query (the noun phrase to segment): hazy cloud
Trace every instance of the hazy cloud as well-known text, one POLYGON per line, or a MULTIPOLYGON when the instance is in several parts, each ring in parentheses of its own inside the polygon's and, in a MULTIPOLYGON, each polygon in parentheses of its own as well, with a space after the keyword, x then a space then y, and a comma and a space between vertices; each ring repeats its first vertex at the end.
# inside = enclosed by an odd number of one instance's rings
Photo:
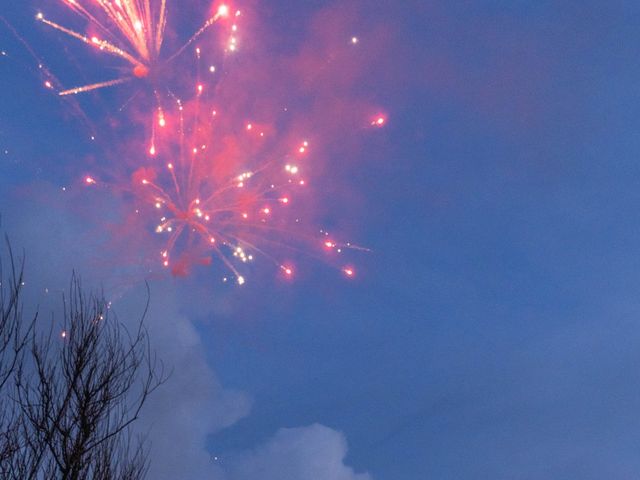
POLYGON ((308 427, 281 429, 266 443, 252 451, 240 455, 230 461, 227 467, 228 480, 372 480, 368 473, 356 473, 344 463, 348 449, 346 440, 343 434, 322 425, 315 424, 308 427))

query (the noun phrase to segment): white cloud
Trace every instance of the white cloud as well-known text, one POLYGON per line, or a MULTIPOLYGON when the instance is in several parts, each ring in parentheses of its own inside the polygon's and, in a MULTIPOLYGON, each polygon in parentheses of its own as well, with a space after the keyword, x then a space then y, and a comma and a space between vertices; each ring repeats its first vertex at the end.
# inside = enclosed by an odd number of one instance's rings
POLYGON ((307 427, 280 430, 267 443, 251 452, 244 453, 228 461, 225 467, 229 480, 372 480, 368 473, 357 473, 343 463, 348 450, 346 439, 343 434, 322 425, 315 424, 307 427))
MULTIPOLYGON (((245 394, 225 388, 220 384, 214 371, 207 362, 201 341, 191 322, 181 313, 172 280, 164 282, 154 282, 152 286, 151 304, 146 323, 151 337, 152 347, 167 366, 173 371, 168 381, 151 396, 143 411, 139 427, 144 432, 148 432, 151 444, 149 478, 156 480, 174 480, 178 479, 199 480, 211 480, 215 467, 205 448, 207 436, 233 424, 250 412, 251 402, 245 394)), ((143 292, 134 293, 133 298, 139 302, 143 292)), ((119 313, 124 305, 119 302, 114 306, 119 313)))

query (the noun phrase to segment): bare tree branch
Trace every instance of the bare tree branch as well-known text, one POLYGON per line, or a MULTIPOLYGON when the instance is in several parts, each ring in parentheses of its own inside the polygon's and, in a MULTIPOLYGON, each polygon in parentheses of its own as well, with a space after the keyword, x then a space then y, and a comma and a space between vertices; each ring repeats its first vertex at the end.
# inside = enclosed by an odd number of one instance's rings
POLYGON ((139 480, 144 478, 148 469, 147 453, 143 438, 133 437, 131 429, 148 398, 166 379, 164 368, 151 351, 148 334, 144 322, 149 303, 149 294, 143 313, 131 331, 118 320, 101 294, 84 293, 79 276, 72 274, 68 295, 63 298, 64 310, 60 331, 54 330, 53 321, 47 332, 35 331, 36 317, 23 323, 20 301, 23 286, 24 256, 17 262, 7 241, 9 267, 7 278, 0 262, 0 478, 27 480, 56 479, 139 480))

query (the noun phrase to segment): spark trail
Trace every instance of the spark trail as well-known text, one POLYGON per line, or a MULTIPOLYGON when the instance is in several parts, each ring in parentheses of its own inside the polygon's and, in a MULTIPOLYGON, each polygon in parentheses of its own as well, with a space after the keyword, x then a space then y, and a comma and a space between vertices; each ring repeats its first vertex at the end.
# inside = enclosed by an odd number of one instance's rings
POLYGON ((129 73, 120 77, 59 91, 59 95, 77 94, 94 90, 126 83, 136 78, 145 78, 157 74, 160 68, 174 59, 220 19, 229 15, 229 7, 221 4, 215 14, 205 21, 201 28, 196 31, 183 46, 165 60, 161 58, 161 54, 167 21, 167 0, 95 0, 91 1, 81 0, 59 0, 76 14, 84 18, 96 33, 92 35, 81 33, 49 19, 40 11, 35 18, 50 27, 105 53, 120 58, 130 65, 129 73))

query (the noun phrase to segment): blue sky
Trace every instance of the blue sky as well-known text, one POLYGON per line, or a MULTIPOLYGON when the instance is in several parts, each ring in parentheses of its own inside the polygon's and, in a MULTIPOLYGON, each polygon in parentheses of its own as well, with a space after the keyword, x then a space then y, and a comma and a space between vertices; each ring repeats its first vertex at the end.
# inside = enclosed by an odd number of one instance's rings
MULTIPOLYGON (((222 289, 202 269, 189 278, 152 280, 152 328, 159 348, 176 366, 175 383, 152 405, 146 425, 156 425, 154 460, 171 464, 154 478, 367 480, 426 479, 636 478, 640 470, 637 449, 640 439, 639 311, 640 206, 637 120, 640 40, 637 27, 640 7, 632 2, 419 1, 395 2, 294 2, 274 0, 253 7, 269 24, 253 33, 273 35, 294 50, 306 42, 315 19, 345 17, 365 48, 377 31, 386 35, 359 65, 362 75, 339 91, 384 109, 390 118, 385 129, 357 133, 357 141, 344 145, 342 137, 324 139, 328 176, 316 198, 325 206, 318 217, 346 231, 373 252, 357 256, 358 280, 348 283, 326 265, 313 265, 296 283, 281 285, 261 271, 246 289, 222 289), (172 457, 171 435, 181 440, 179 458, 172 457), (182 413, 167 421, 167 407, 182 413)), ((120 275, 96 264, 94 230, 57 191, 100 154, 80 134, 82 123, 38 85, 39 78, 28 70, 29 56, 5 29, 0 29, 0 47, 11 55, 0 59, 0 194, 4 229, 30 257, 35 285, 59 284, 75 266, 98 285, 120 275)), ((82 47, 47 51, 47 42, 65 43, 30 20, 37 6, 21 2, 0 10, 55 70, 83 54, 82 47)), ((138 285, 122 293, 120 312, 134 312, 141 299, 138 285)), ((100 209, 110 202, 90 196, 91 206, 100 209)), ((87 115, 103 112, 91 104, 87 115)))

